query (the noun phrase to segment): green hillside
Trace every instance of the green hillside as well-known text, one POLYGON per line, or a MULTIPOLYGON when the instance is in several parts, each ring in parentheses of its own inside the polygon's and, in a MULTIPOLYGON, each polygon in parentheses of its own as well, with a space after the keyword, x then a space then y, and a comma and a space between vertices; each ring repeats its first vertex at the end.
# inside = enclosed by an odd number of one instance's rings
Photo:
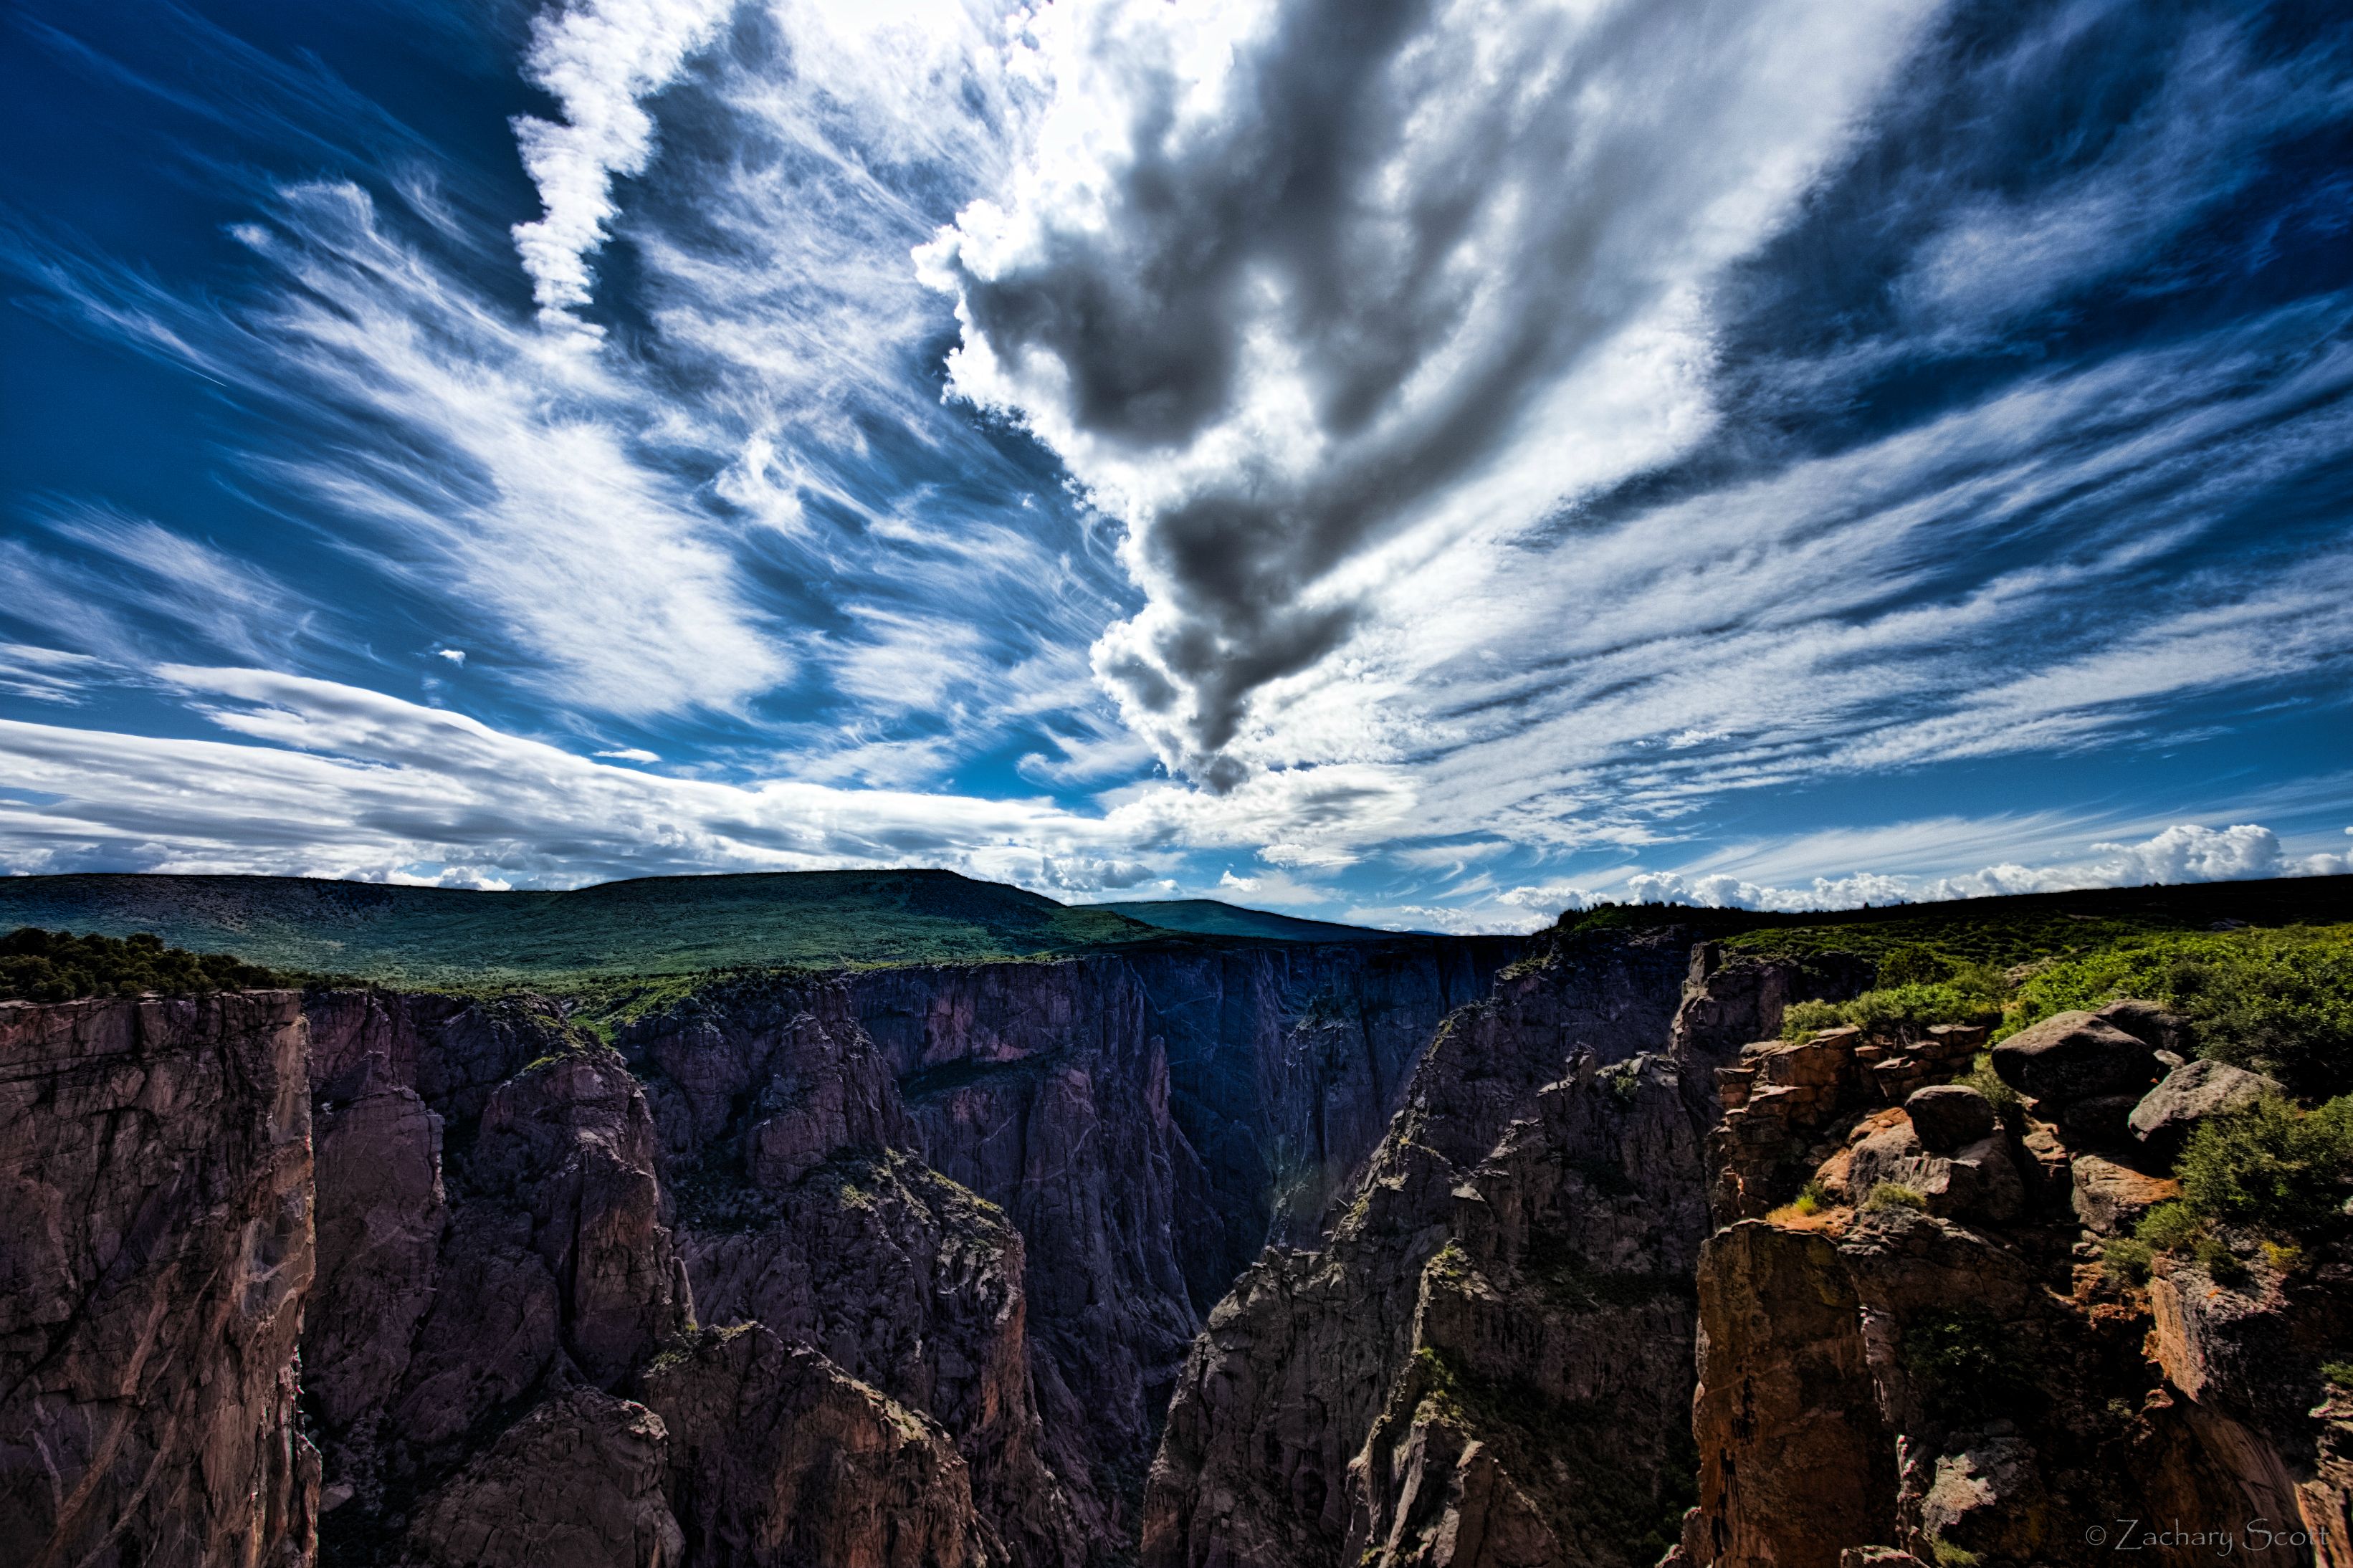
POLYGON ((1211 899, 1109 902, 1090 907, 1117 913, 1131 920, 1171 931, 1247 939, 1322 942, 1388 940, 1400 933, 1288 916, 1230 905, 1211 899))
POLYGON ((0 879, 0 932, 25 925, 121 937, 149 931, 178 948, 235 955, 272 968, 345 974, 399 984, 549 984, 750 966, 858 967, 1061 956, 1171 939, 1170 932, 1103 909, 1070 908, 1038 895, 942 871, 883 872, 849 871, 644 879, 567 891, 488 892, 302 879, 97 875, 0 879))
MULTIPOLYGON (((2042 894, 1818 914, 1763 916, 1738 911, 1683 911, 1687 921, 1718 932, 1735 952, 1861 954, 1876 966, 1873 988, 1844 1002, 1801 1001, 1784 1016, 1785 1035, 1844 1024, 1909 1035, 1940 1023, 1985 1024, 2002 1036, 2061 1011, 2094 1008, 2126 995, 2156 1003, 2183 1018, 2196 1053, 2270 1074, 2312 1101, 2353 1091, 2353 876, 2042 894)), ((1567 934, 1652 923, 1667 911, 1651 907, 1604 909, 1563 919, 1567 934)))
POLYGON ((2353 921, 2353 877, 2338 876, 2081 890, 1788 914, 1668 905, 1610 905, 1564 914, 1557 929, 1565 932, 1646 926, 1668 921, 1707 928, 1740 950, 1799 953, 1840 950, 1876 959, 1893 944, 1925 944, 1957 960, 2003 965, 2097 951, 2122 940, 2158 934, 2247 927, 2330 926, 2353 921))

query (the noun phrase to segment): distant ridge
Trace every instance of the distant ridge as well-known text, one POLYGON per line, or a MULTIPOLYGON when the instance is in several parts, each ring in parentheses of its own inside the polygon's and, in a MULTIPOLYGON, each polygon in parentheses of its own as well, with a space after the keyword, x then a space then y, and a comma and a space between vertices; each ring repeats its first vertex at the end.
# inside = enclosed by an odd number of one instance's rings
POLYGON ((1404 933, 1293 917, 1207 900, 1174 900, 1109 902, 1086 907, 1116 912, 1131 920, 1167 930, 1211 935, 1293 942, 1355 942, 1388 940, 1404 933))
POLYGON ((1167 931, 1097 909, 1072 909, 1030 892, 942 871, 821 872, 643 878, 565 891, 482 891, 291 878, 121 874, 0 879, 0 931, 26 925, 118 936, 143 931, 195 952, 231 952, 250 963, 400 984, 537 983, 692 972, 754 965, 843 967, 1056 957, 1168 939, 1167 931))
POLYGON ((1180 905, 1070 907, 1031 892, 943 870, 766 873, 635 879, 566 891, 488 891, 295 878, 107 874, 0 878, 0 932, 27 925, 120 937, 144 931, 191 952, 232 953, 250 963, 409 985, 549 984, 756 966, 844 968, 1064 957, 1167 941, 1371 941, 1391 934, 1191 900, 1180 905), (1194 910, 1193 923, 1131 918, 1127 909, 1194 910))

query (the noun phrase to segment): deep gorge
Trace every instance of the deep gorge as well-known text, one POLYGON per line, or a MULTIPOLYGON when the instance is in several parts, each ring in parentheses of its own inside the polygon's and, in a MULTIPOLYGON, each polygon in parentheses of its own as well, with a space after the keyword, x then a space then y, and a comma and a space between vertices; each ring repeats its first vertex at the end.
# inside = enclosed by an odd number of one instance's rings
MULTIPOLYGON (((2072 1281, 2099 1158, 2027 1121, 1970 1155, 1905 1146, 1925 1207, 1879 1214, 1850 1194, 1839 1235, 1766 1219, 1818 1165, 1913 1136, 1904 1096, 1955 1072, 1968 1042, 1774 1046, 1788 1003, 1852 995, 1872 979, 1859 960, 1734 959, 1685 928, 1625 935, 1256 946, 723 981, 599 1037, 551 1002, 351 990, 0 1005, 7 1173, 0 1539, 39 1563, 1046 1565, 1605 1564, 1893 1562, 1932 1539, 1990 1561, 2090 1559, 1988 1521, 2143 1504, 2341 1521, 2347 1489, 2342 1419, 2310 1427, 2263 1392, 2263 1318, 2171 1287, 2171 1352, 2143 1358, 2131 1310, 2072 1281), (1905 1380, 1903 1324, 1980 1298, 2073 1375, 2075 1394, 2034 1412, 1958 1413, 1905 1380), (2003 1205, 1953 1177, 1972 1157, 2026 1172, 2003 1205)), ((2283 1289, 2271 1328, 2326 1338, 2340 1291, 2283 1289)))

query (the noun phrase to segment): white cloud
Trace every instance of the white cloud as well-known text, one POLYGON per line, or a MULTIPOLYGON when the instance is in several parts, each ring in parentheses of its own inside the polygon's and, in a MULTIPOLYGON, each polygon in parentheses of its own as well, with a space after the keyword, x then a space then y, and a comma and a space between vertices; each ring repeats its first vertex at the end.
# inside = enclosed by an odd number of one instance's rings
POLYGON ((2343 874, 2353 868, 2353 858, 2333 854, 2286 855, 2272 829, 2250 823, 2216 829, 2195 824, 2176 824, 2138 843, 2093 843, 2090 858, 2032 866, 2005 861, 1966 874, 1923 878, 1869 873, 1815 878, 1805 887, 1767 887, 1728 874, 1641 873, 1626 879, 1628 900, 1639 902, 1683 902, 1706 907, 1797 911, 2090 889, 2343 874))
MULTIPOLYGON (((1772 233, 1901 59, 1929 11, 1898 5, 1532 5, 1471 0, 1369 18, 1343 0, 1192 8, 1131 1, 1034 13, 1027 40, 1053 95, 1019 173, 1000 199, 975 204, 923 258, 928 276, 958 293, 964 342, 951 361, 957 391, 1021 416, 1133 529, 1124 557, 1148 604, 1097 643, 1096 668, 1167 761, 1226 787, 1251 763, 1342 759, 1285 683, 1357 656, 1359 622, 1422 601, 1415 576, 1444 551, 1496 548, 1564 500, 1672 456, 1708 427, 1702 291, 1715 273, 1772 233)), ((1383 741, 1378 679, 1320 727, 1383 741)))
POLYGON ((568 0, 535 16, 524 67, 527 78, 558 100, 565 118, 561 123, 524 115, 512 124, 524 164, 540 191, 544 216, 514 227, 514 239, 543 313, 570 324, 569 310, 590 301, 587 258, 603 242, 615 209, 610 192, 614 176, 642 174, 653 152, 654 124, 639 100, 670 81, 691 54, 710 42, 736 0, 568 0))
POLYGON ((658 753, 640 748, 619 748, 597 751, 592 754, 597 757, 646 763, 658 763, 662 760, 658 753))

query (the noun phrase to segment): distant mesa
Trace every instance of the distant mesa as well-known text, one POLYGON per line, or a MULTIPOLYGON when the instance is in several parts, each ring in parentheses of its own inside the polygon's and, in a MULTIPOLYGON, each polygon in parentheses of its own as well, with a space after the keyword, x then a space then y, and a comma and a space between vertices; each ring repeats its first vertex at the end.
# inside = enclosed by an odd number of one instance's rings
POLYGON ((403 984, 550 984, 763 966, 834 969, 1063 957, 1167 942, 1378 941, 1395 934, 1233 908, 1209 900, 1071 907, 1029 891, 937 869, 659 877, 614 882, 567 891, 487 891, 294 878, 96 874, 0 879, 0 932, 25 926, 124 938, 142 931, 194 952, 226 952, 270 968, 403 984))
POLYGON ((1134 921, 1171 931, 1251 939, 1303 942, 1351 942, 1388 940, 1400 934, 1436 934, 1425 932, 1403 933, 1299 918, 1231 905, 1212 899, 1108 902, 1089 907, 1113 911, 1134 921))

